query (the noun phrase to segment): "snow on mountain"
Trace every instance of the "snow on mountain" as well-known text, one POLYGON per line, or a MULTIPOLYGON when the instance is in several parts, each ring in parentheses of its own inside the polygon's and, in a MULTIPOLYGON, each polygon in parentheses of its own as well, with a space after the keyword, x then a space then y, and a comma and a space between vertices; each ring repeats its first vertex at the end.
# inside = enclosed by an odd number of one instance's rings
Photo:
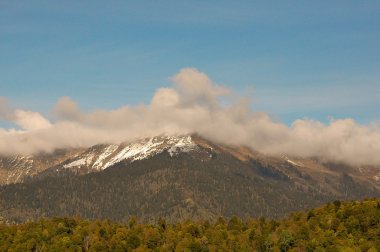
POLYGON ((39 175, 60 173, 69 170, 74 172, 79 175, 97 171, 101 171, 121 162, 125 162, 129 163, 148 158, 164 152, 173 157, 181 153, 190 153, 194 158, 206 161, 221 153, 232 156, 242 161, 255 160, 275 169, 280 169, 282 173, 289 177, 294 177, 293 172, 295 168, 305 174, 310 174, 314 176, 312 172, 321 172, 329 174, 343 171, 359 177, 363 180, 375 182, 380 185, 380 178, 379 167, 361 167, 357 168, 351 167, 343 167, 335 165, 330 167, 326 164, 312 160, 285 156, 275 157, 258 154, 246 148, 216 144, 196 135, 183 135, 179 136, 160 136, 141 139, 134 141, 117 144, 101 144, 86 148, 57 150, 52 153, 40 153, 35 155, 25 156, 16 156, 0 157, 0 185, 23 182, 28 177, 39 175), (283 164, 289 164, 294 168, 289 168, 289 165, 283 164))
POLYGON ((169 154, 172 156, 179 152, 188 152, 195 149, 196 145, 192 140, 191 136, 185 136, 187 137, 183 137, 180 139, 168 149, 169 154))
POLYGON ((131 162, 147 158, 167 150, 171 156, 175 155, 181 152, 188 152, 195 149, 196 145, 192 140, 191 136, 160 136, 158 137, 147 138, 129 143, 123 143, 119 145, 109 145, 94 147, 90 149, 87 153, 80 155, 69 163, 62 166, 65 168, 69 168, 85 166, 91 169, 98 170, 103 170, 113 165, 126 160, 131 162))
POLYGON ((80 153, 84 150, 73 149, 75 150, 58 150, 52 153, 42 153, 34 155, 22 156, 17 155, 13 156, 0 156, 0 184, 6 184, 23 182, 24 178, 30 176, 34 176, 39 173, 47 169, 58 165, 64 162, 69 158, 80 153))
POLYGON ((15 181, 15 182, 19 182, 22 176, 32 174, 36 172, 33 168, 33 159, 29 156, 13 156, 15 157, 4 158, 6 159, 1 159, 0 164, 0 166, 4 166, 6 165, 13 168, 8 170, 8 175, 6 178, 6 183, 9 183, 15 181))
POLYGON ((282 157, 284 160, 292 165, 301 167, 304 165, 301 163, 297 162, 290 159, 285 155, 282 155, 282 157))
POLYGON ((98 170, 105 169, 105 165, 103 164, 107 158, 115 152, 119 147, 119 145, 109 145, 104 149, 103 153, 102 153, 98 156, 96 161, 95 162, 93 166, 98 170))
POLYGON ((131 142, 127 142, 119 144, 97 145, 89 148, 85 148, 70 150, 63 150, 48 154, 41 154, 26 156, 0 157, 0 184, 5 184, 22 182, 25 177, 33 176, 49 168, 54 168, 57 172, 61 169, 71 169, 84 171, 85 173, 93 171, 100 171, 125 160, 129 162, 144 159, 163 152, 167 150, 172 157, 181 152, 188 152, 196 149, 197 147, 190 135, 183 135, 181 136, 159 136, 150 138, 146 138, 131 142))

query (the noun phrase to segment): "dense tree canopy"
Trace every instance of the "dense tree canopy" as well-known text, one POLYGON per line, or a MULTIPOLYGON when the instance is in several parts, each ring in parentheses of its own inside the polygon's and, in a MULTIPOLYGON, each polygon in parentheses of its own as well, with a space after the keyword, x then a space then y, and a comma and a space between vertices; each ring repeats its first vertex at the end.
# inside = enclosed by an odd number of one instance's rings
POLYGON ((262 218, 243 221, 237 217, 233 217, 228 220, 219 217, 215 222, 203 221, 187 221, 179 223, 170 224, 161 218, 156 224, 142 224, 135 218, 130 218, 127 223, 116 223, 105 220, 91 221, 74 218, 54 218, 14 225, 4 223, 0 225, 0 251, 372 251, 380 251, 380 200, 376 199, 371 200, 342 202, 336 201, 319 208, 313 209, 307 212, 293 213, 288 218, 281 220, 271 220, 262 218))

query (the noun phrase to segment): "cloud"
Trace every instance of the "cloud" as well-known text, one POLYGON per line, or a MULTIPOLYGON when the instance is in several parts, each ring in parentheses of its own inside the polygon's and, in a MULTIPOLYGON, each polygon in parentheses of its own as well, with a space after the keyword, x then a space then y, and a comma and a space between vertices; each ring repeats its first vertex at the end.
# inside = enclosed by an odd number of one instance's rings
POLYGON ((173 86, 158 89, 153 96, 150 103, 136 106, 125 106, 112 110, 96 110, 85 113, 70 97, 61 97, 53 109, 56 120, 52 122, 37 112, 8 108, 5 98, 0 98, 0 118, 17 124, 22 130, 8 129, 0 129, 0 154, 28 154, 43 151, 51 151, 58 148, 83 147, 101 143, 117 143, 144 137, 165 134, 178 134, 197 133, 211 140, 228 144, 245 145, 262 152, 273 155, 286 155, 304 157, 315 157, 330 161, 343 162, 354 165, 380 165, 380 128, 375 124, 368 126, 358 124, 352 119, 344 119, 332 120, 327 124, 316 121, 305 119, 296 120, 290 127, 274 120, 266 113, 252 111, 250 101, 245 97, 239 97, 230 90, 213 82, 206 74, 192 68, 185 68, 171 78, 173 86))
POLYGON ((50 122, 40 114, 36 112, 23 110, 19 109, 10 109, 7 105, 7 100, 4 98, 0 97, 0 119, 1 119, 14 123, 24 130, 31 130, 31 131, 40 129, 44 129, 52 126, 50 122))

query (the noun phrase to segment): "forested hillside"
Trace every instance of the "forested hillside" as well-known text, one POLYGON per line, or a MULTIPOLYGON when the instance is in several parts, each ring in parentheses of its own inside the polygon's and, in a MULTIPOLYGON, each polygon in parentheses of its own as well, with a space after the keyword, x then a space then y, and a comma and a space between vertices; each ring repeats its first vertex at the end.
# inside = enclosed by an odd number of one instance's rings
POLYGON ((288 218, 281 220, 273 220, 262 218, 249 220, 244 222, 236 216, 226 220, 220 217, 217 221, 211 223, 207 221, 187 221, 171 224, 162 219, 155 224, 141 224, 133 217, 124 223, 116 223, 105 220, 88 221, 76 218, 53 218, 17 225, 0 224, 0 251, 163 251, 372 251, 380 251, 380 199, 371 199, 371 200, 342 202, 337 201, 309 211, 290 214, 288 218))
POLYGON ((19 184, 14 184, 0 187, 0 216, 12 222, 21 222, 42 217, 65 216, 76 216, 87 219, 110 219, 114 221, 124 221, 131 215, 136 216, 142 220, 152 222, 163 216, 169 223, 192 219, 215 220, 219 215, 228 218, 235 215, 245 219, 252 217, 283 217, 289 212, 312 208, 334 200, 349 200, 376 197, 380 195, 378 190, 356 180, 344 173, 311 176, 298 170, 289 164, 273 165, 253 160, 244 162, 226 153, 215 154, 211 159, 204 160, 185 153, 172 157, 165 152, 151 158, 132 163, 120 163, 103 171, 80 176, 70 173, 43 177, 19 184))

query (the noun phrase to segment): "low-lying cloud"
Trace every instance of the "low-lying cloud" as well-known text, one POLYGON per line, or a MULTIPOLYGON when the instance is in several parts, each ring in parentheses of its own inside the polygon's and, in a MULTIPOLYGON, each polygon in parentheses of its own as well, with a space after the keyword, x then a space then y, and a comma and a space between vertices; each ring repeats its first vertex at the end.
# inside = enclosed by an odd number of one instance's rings
POLYGON ((158 89, 149 104, 133 106, 124 106, 114 110, 96 110, 89 112, 84 112, 70 97, 61 97, 53 109, 55 120, 49 120, 37 112, 18 109, 9 108, 5 99, 0 97, 0 119, 17 124, 20 129, 6 129, 0 128, 0 154, 30 154, 38 152, 49 152, 59 148, 78 147, 84 147, 102 143, 117 143, 143 137, 165 134, 180 134, 195 133, 215 141, 228 144, 245 145, 267 154, 306 157, 317 157, 330 161, 344 162, 354 165, 380 165, 380 128, 374 124, 370 126, 360 125, 352 119, 345 119, 333 120, 327 125, 318 121, 303 119, 297 120, 289 127, 272 119, 268 114, 251 111, 249 100, 243 97, 239 97, 229 89, 216 84, 205 74, 193 68, 185 68, 172 78, 173 86, 158 89))

